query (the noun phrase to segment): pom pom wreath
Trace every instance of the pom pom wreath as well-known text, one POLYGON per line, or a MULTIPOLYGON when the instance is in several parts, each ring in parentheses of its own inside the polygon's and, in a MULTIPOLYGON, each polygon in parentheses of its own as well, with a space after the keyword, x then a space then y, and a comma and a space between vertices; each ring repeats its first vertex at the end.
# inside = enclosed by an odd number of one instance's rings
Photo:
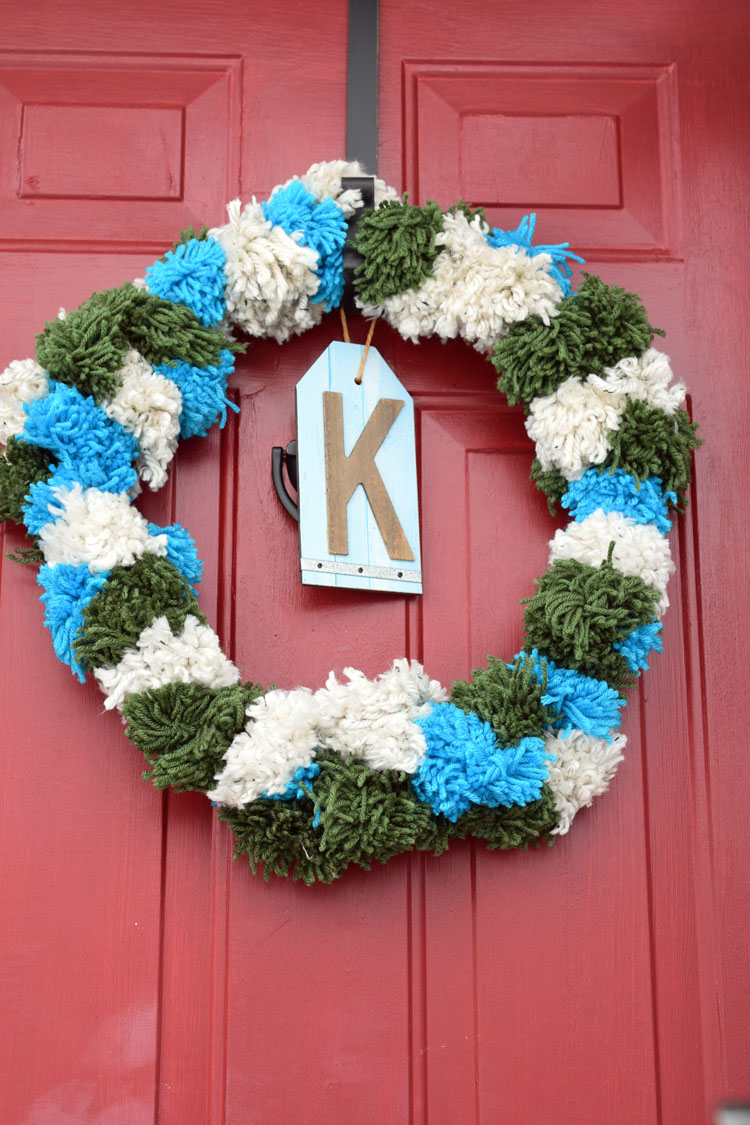
POLYGON ((375 210, 368 211, 362 216, 354 247, 365 259, 355 270, 354 286, 356 295, 363 306, 379 306, 386 298, 420 286, 432 272, 432 266, 438 253, 435 236, 443 229, 443 216, 437 204, 428 201, 424 208, 409 204, 405 194, 402 201, 385 201, 375 210))
POLYGON ((591 805, 594 798, 606 792, 620 762, 624 760, 623 752, 627 740, 624 734, 615 734, 611 739, 595 738, 579 730, 572 730, 565 735, 553 732, 547 734, 545 741, 547 752, 555 758, 550 765, 548 786, 553 795, 559 822, 551 832, 562 835, 568 832, 575 816, 580 809, 591 805))
POLYGON ((524 622, 528 648, 535 648, 568 667, 602 679, 617 687, 625 686, 632 677, 625 657, 612 649, 615 643, 625 639, 635 628, 652 620, 660 597, 659 591, 647 586, 638 577, 621 575, 607 559, 597 569, 574 559, 556 560, 536 582, 537 592, 525 602, 524 622))
POLYGON ((204 326, 214 326, 222 320, 226 306, 224 293, 226 253, 217 240, 210 238, 192 238, 178 244, 162 258, 146 269, 145 278, 149 292, 169 301, 181 303, 191 309, 204 326))
POLYGON ((584 281, 575 296, 567 297, 560 303, 557 314, 549 323, 533 315, 511 327, 507 335, 495 344, 491 360, 500 374, 497 386, 506 396, 511 405, 553 393, 562 382, 572 376, 584 378, 590 374, 599 374, 628 356, 639 355, 650 347, 654 332, 638 297, 615 286, 607 286, 597 276, 584 274, 584 281))
POLYGON ((663 643, 661 635, 662 626, 661 622, 654 621, 634 629, 625 640, 615 643, 614 647, 626 660, 631 671, 635 674, 640 674, 640 670, 649 670, 648 657, 652 650, 659 653, 663 651, 663 643))
POLYGON ((523 737, 537 734, 542 727, 551 723, 559 714, 542 702, 544 688, 537 678, 532 663, 517 660, 509 666, 495 657, 489 657, 487 667, 473 670, 471 682, 455 681, 451 690, 451 702, 467 714, 474 712, 480 720, 490 724, 500 746, 517 742, 523 737))
POLYGON ((611 469, 621 468, 640 481, 656 475, 662 480, 665 496, 676 495, 676 502, 669 500, 670 506, 682 511, 685 503, 685 492, 691 480, 691 454, 702 442, 696 437, 697 423, 692 423, 686 411, 680 408, 672 416, 659 409, 652 408, 644 401, 628 400, 617 431, 610 436, 611 450, 603 465, 611 469))
POLYGON ((547 773, 544 742, 536 737, 523 737, 515 747, 499 748, 492 727, 473 713, 468 714, 450 703, 433 705, 429 715, 414 721, 424 730, 427 749, 424 757, 412 779, 416 794, 437 813, 454 822, 475 803, 488 806, 524 804, 539 798, 547 773))
POLYGON ((132 696, 124 703, 123 712, 127 736, 143 753, 151 768, 143 774, 144 780, 151 780, 157 789, 173 788, 177 791, 193 790, 204 791, 212 787, 215 772, 220 769, 223 753, 245 723, 245 708, 262 693, 262 688, 252 683, 219 688, 207 688, 195 683, 170 683, 132 696))
POLYGON ((543 256, 529 258, 525 251, 505 248, 494 249, 488 245, 479 225, 469 223, 461 210, 445 215, 443 230, 435 236, 436 245, 440 252, 434 260, 432 274, 417 288, 386 298, 380 306, 365 307, 365 315, 381 315, 405 338, 417 341, 420 336, 439 335, 443 340, 460 336, 482 351, 486 351, 511 323, 538 312, 545 320, 555 315, 557 305, 562 296, 559 286, 545 271, 550 259, 543 256))
POLYGON ((673 377, 669 357, 653 348, 651 348, 640 357, 628 357, 621 360, 615 366, 605 368, 603 376, 589 375, 587 381, 591 386, 617 394, 627 395, 630 399, 646 402, 649 406, 663 410, 666 414, 674 414, 685 400, 686 388, 681 382, 670 386, 673 377))
POLYGON ((147 521, 131 504, 127 494, 115 494, 93 489, 83 490, 78 482, 70 487, 52 489, 58 503, 49 509, 53 519, 39 529, 39 540, 47 562, 51 564, 68 563, 72 565, 87 565, 91 571, 108 570, 117 565, 130 566, 147 551, 160 555, 166 555, 167 539, 166 535, 150 536, 147 521))
POLYGON ((273 224, 281 227, 287 234, 316 251, 318 262, 315 272, 319 279, 319 285, 313 296, 314 301, 325 302, 325 310, 329 311, 340 304, 344 288, 343 265, 343 249, 347 235, 347 222, 334 200, 328 199, 318 202, 313 194, 306 190, 301 182, 293 180, 287 185, 274 191, 269 201, 261 204, 265 218, 273 224))
POLYGON ((474 806, 454 824, 442 816, 435 816, 428 805, 417 799, 407 774, 399 771, 374 772, 354 758, 344 761, 334 754, 323 753, 315 760, 321 771, 314 781, 314 799, 307 794, 296 802, 261 799, 239 809, 220 809, 218 816, 229 824, 236 840, 235 856, 247 855, 254 873, 262 863, 264 878, 289 875, 310 885, 315 882, 329 883, 340 877, 348 866, 355 865, 369 869, 373 862, 383 863, 400 852, 414 848, 440 854, 447 848, 450 839, 472 836, 485 840, 488 849, 526 847, 549 835, 557 822, 553 795, 545 788, 540 799, 522 807, 489 809, 474 806))
POLYGON ((121 708, 126 700, 137 694, 173 683, 195 683, 208 688, 228 687, 237 683, 239 679, 237 669, 222 652, 217 635, 205 622, 192 614, 188 614, 184 620, 182 631, 178 635, 174 634, 166 617, 157 617, 140 633, 135 646, 124 651, 116 667, 94 667, 94 674, 101 689, 106 696, 105 709, 121 708))
POLYGON ((102 400, 102 407, 109 418, 117 422, 136 438, 139 454, 136 463, 138 476, 149 484, 153 491, 159 488, 166 482, 167 468, 175 453, 180 429, 180 416, 182 409, 182 395, 174 381, 162 374, 154 372, 150 364, 132 348, 126 355, 124 364, 119 371, 120 385, 114 398, 102 400))
MULTIPOLYGON (((57 457, 46 449, 20 441, 14 436, 10 436, 4 454, 0 454, 0 521, 10 519, 20 524, 24 519, 24 504, 28 503, 28 495, 36 485, 45 485, 50 478, 57 463, 57 457)), ((50 518, 45 506, 43 523, 50 518)), ((40 526, 38 519, 33 519, 32 524, 40 526)))
POLYGON ((507 246, 526 249, 530 257, 534 254, 545 254, 551 261, 547 271, 556 281, 565 297, 570 296, 572 272, 569 260, 584 264, 584 259, 569 250, 569 242, 557 244, 532 247, 532 240, 536 223, 536 214, 532 213, 523 217, 518 227, 514 230, 506 232, 496 227, 486 234, 487 242, 494 247, 503 247, 507 246))
POLYGON ((557 666, 553 660, 541 657, 537 649, 517 654, 514 659, 532 668, 534 675, 541 684, 543 690, 542 701, 557 717, 549 724, 561 728, 563 735, 577 727, 589 735, 597 737, 609 737, 611 730, 619 728, 621 721, 621 710, 625 702, 621 695, 604 681, 584 675, 572 669, 557 666))
POLYGON ((301 333, 320 321, 324 305, 311 303, 320 283, 317 274, 318 257, 314 250, 295 241, 280 227, 275 227, 265 218, 261 206, 254 201, 243 212, 238 198, 227 205, 229 223, 209 233, 221 243, 227 255, 225 270, 227 313, 230 321, 252 336, 269 336, 282 343, 292 335, 301 333))
POLYGON ((94 597, 85 611, 83 630, 74 644, 76 658, 86 669, 117 665, 126 649, 135 647, 141 634, 157 617, 166 619, 173 634, 179 637, 188 613, 197 617, 200 623, 206 624, 206 619, 200 611, 186 578, 167 559, 145 553, 132 567, 115 567, 106 586, 94 597))
POLYGON ((618 426, 626 407, 625 396, 596 388, 574 376, 563 382, 553 394, 532 400, 526 426, 529 436, 536 444, 536 455, 543 471, 555 469, 568 479, 576 479, 589 465, 603 463, 611 450, 610 435, 618 426))
POLYGON ((234 370, 234 360, 230 351, 224 350, 220 355, 217 363, 204 368, 193 366, 185 362, 179 362, 172 365, 165 364, 157 368, 158 373, 173 381, 181 395, 181 408, 179 419, 180 437, 206 436, 210 428, 219 420, 221 429, 225 426, 227 406, 236 412, 240 409, 227 398, 227 380, 234 370))
POLYGON ((668 581, 675 569, 668 541, 653 525, 640 524, 618 512, 606 513, 598 509, 583 521, 572 522, 564 529, 559 529, 550 543, 549 559, 551 563, 558 559, 575 559, 596 568, 610 556, 615 569, 624 575, 637 575, 646 585, 655 588, 662 596, 657 610, 660 616, 670 604, 666 593, 668 581))
POLYGON ((40 568, 37 579, 44 592, 39 596, 45 607, 44 623, 52 635, 54 651, 59 661, 69 665, 81 683, 85 681, 84 670, 76 659, 73 650, 73 642, 83 622, 83 612, 97 592, 102 589, 109 576, 107 571, 92 572, 85 565, 71 565, 63 563, 55 566, 45 565, 40 568))
POLYGON ((69 472, 56 478, 59 485, 75 479, 85 487, 93 487, 110 492, 125 492, 135 484, 137 477, 132 465, 138 454, 136 438, 117 422, 110 419, 91 396, 85 396, 73 386, 51 381, 48 395, 29 404, 25 430, 18 438, 49 450, 56 455, 60 468, 69 472))
POLYGON ((580 479, 567 483, 567 488, 560 501, 575 521, 583 521, 599 509, 605 512, 619 512, 640 524, 654 524, 662 535, 667 535, 672 527, 668 513, 668 502, 677 503, 677 495, 673 492, 663 493, 661 480, 657 477, 650 477, 639 482, 635 477, 621 469, 611 471, 591 469, 586 471, 580 479))
POLYGON ((13 360, 0 375, 0 444, 5 445, 11 436, 17 435, 23 430, 26 419, 25 404, 42 397, 48 393, 49 383, 47 374, 34 359, 13 360))
POLYGON ((163 528, 149 522, 148 529, 151 536, 161 538, 162 535, 166 537, 166 549, 165 556, 183 575, 191 585, 191 589, 196 593, 195 586, 201 582, 204 563, 198 556, 196 544, 189 531, 178 522, 163 528))

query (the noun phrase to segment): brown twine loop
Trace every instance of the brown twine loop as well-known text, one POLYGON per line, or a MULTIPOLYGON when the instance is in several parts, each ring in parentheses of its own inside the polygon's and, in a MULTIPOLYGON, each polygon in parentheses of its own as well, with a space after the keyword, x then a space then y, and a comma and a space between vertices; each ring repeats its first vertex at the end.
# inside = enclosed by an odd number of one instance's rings
MULTIPOLYGON (((373 318, 370 322, 369 328, 364 348, 359 367, 355 380, 355 384, 361 385, 365 365, 374 333, 377 318, 373 318)), ((347 344, 351 343, 350 334, 346 315, 343 306, 339 306, 340 316, 344 340, 347 344)))
POLYGON ((361 385, 362 381, 363 372, 371 344, 377 320, 374 318, 370 321, 370 325, 357 375, 355 379, 355 384, 361 385))

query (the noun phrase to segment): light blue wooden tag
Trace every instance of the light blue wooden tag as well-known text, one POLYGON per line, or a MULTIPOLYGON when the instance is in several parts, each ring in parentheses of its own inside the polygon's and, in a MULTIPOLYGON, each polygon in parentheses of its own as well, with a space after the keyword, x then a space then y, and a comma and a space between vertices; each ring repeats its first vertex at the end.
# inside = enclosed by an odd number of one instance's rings
POLYGON ((415 594, 422 594, 421 560, 413 400, 373 346, 369 349, 360 386, 354 383, 364 348, 360 345, 337 342, 331 344, 302 378, 296 387, 298 479, 301 583, 415 594), (399 410, 373 459, 414 559, 392 559, 363 486, 359 483, 346 506, 348 554, 332 554, 329 550, 329 519, 327 493, 324 392, 341 395, 334 405, 343 411, 344 453, 348 458, 381 399, 399 401, 404 407, 389 406, 391 414, 399 410))

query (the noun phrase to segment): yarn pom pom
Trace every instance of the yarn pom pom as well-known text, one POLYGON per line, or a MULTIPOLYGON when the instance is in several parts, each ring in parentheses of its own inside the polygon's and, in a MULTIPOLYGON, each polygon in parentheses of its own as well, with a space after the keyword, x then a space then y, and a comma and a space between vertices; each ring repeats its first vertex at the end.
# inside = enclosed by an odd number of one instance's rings
POLYGON ((639 355, 649 348, 654 332, 638 297, 615 286, 607 286, 596 275, 584 275, 584 281, 575 296, 565 298, 559 306, 558 313, 547 325, 541 317, 531 316, 512 326, 507 334, 495 344, 491 360, 500 374, 498 386, 511 404, 550 394, 566 379, 572 376, 583 378, 590 374, 601 374, 605 367, 613 366, 626 356, 639 355))
POLYGON ((492 727, 473 713, 468 714, 450 703, 434 704, 428 716, 414 720, 423 728, 427 746, 426 754, 413 778, 415 793, 437 813, 441 813, 454 822, 473 805, 497 806, 524 805, 539 798, 548 773, 544 743, 537 737, 524 737, 513 747, 499 748, 492 727))
POLYGON ((559 820, 552 833, 562 835, 567 833, 577 812, 584 807, 589 807, 595 798, 606 792, 620 762, 624 760, 623 750, 626 744, 626 737, 622 734, 615 734, 611 739, 594 738, 579 730, 572 730, 565 735, 550 731, 546 737, 546 750, 556 758, 550 767, 548 785, 553 795, 559 820))
MULTIPOLYGON (((29 494, 35 485, 47 482, 51 476, 58 459, 48 450, 19 441, 16 436, 11 436, 8 441, 4 455, 0 455, 0 522, 9 519, 21 524, 24 519, 24 504, 29 502, 29 494)), ((49 517, 45 510, 45 517, 41 522, 45 522, 49 517)))
POLYGON ((676 502, 669 500, 670 505, 680 511, 684 508, 686 490, 691 480, 691 454, 702 442, 696 435, 697 423, 693 423, 683 408, 670 415, 659 409, 654 409, 646 401, 630 399, 627 403, 617 431, 609 435, 611 449, 603 465, 613 469, 621 468, 639 480, 657 476, 662 480, 666 497, 676 494, 676 502))
POLYGON ((316 251, 318 255, 318 264, 315 272, 320 280, 312 299, 317 302, 325 302, 326 311, 339 306, 343 292, 343 249, 347 234, 347 224, 343 213, 331 198, 319 202, 297 179, 287 185, 276 190, 268 201, 261 204, 265 218, 274 225, 280 226, 287 234, 316 251))
POLYGON ((663 641, 661 636, 662 622, 654 621, 637 627, 625 640, 615 643, 614 648, 624 656, 633 674, 640 674, 640 670, 649 670, 648 657, 652 650, 659 653, 663 651, 663 641))
POLYGON ((557 666, 553 659, 543 658, 536 648, 518 653, 514 660, 532 666, 536 677, 543 686, 542 702, 549 707, 558 717, 550 724, 561 729, 563 736, 576 727, 591 736, 609 738, 611 730, 619 728, 621 721, 621 709, 626 703, 616 690, 605 682, 582 674, 572 669, 557 666))
POLYGON ((424 208, 408 204, 406 193, 401 201, 385 201, 376 210, 368 211, 363 215, 354 245, 365 261, 355 270, 355 292, 362 305, 377 306, 389 297, 417 287, 432 274, 432 266, 439 251, 435 241, 437 235, 443 228, 443 216, 438 204, 428 201, 424 208))
POLYGON ((536 223, 536 214, 532 213, 523 217, 518 227, 514 230, 507 232, 495 227, 486 236, 488 243, 494 247, 507 246, 526 249, 529 255, 547 254, 551 260, 551 264, 547 267, 547 272, 557 281, 565 297, 571 296, 571 285, 572 271, 569 261, 574 261, 584 265, 584 259, 569 250, 569 242, 552 245, 532 246, 532 240, 536 223))
POLYGON ((151 768, 143 774, 144 780, 150 780, 157 789, 173 788, 177 791, 192 790, 206 791, 213 785, 214 775, 221 767, 221 759, 228 746, 246 722, 245 708, 263 692, 258 685, 252 683, 213 688, 194 683, 167 683, 162 686, 135 694, 124 702, 123 712, 128 737, 143 753, 151 768))
POLYGON ((204 563, 198 556, 196 544, 188 530, 178 522, 162 528, 149 521, 148 530, 151 536, 167 535, 166 558, 178 569, 191 585, 191 589, 196 593, 195 586, 201 581, 204 563))
POLYGON ((47 394, 49 387, 48 376, 42 367, 33 359, 13 360, 0 375, 0 444, 5 445, 10 437, 22 432, 26 419, 24 405, 47 394))
POLYGON ((51 633, 55 653, 60 661, 67 664, 82 683, 86 680, 83 668, 76 658, 73 649, 73 642, 84 621, 84 611, 96 593, 102 589, 109 577, 109 570, 92 573, 87 565, 73 565, 62 563, 54 566, 45 565, 40 568, 37 579, 44 592, 39 596, 45 607, 44 624, 51 633))
POLYGON ((537 592, 525 602, 524 622, 529 648, 536 648, 567 666, 590 675, 595 675, 618 687, 626 685, 632 676, 624 656, 612 649, 615 643, 625 639, 634 628, 651 621, 660 598, 659 591, 644 584, 639 577, 621 575, 608 559, 596 568, 574 559, 557 560, 537 581, 537 592))
POLYGON ((591 468, 586 471, 579 480, 569 482, 560 502, 577 522, 583 521, 598 509, 608 512, 620 512, 640 524, 654 523, 662 535, 667 535, 672 527, 668 513, 668 501, 676 505, 677 497, 674 492, 663 492, 661 478, 652 476, 639 482, 633 475, 619 468, 609 472, 591 468))
POLYGON ((220 352, 219 363, 202 368, 183 362, 161 365, 155 370, 176 384, 182 396, 182 406, 180 416, 180 433, 183 438, 194 436, 206 436, 210 428, 219 420, 221 429, 225 426, 227 406, 236 412, 240 409, 229 400, 226 393, 228 376, 234 371, 234 360, 230 350, 220 352))
POLYGON ((174 251, 168 251, 165 256, 146 269, 146 281, 149 292, 167 300, 184 304, 193 311, 201 323, 207 327, 214 326, 222 320, 226 307, 224 295, 226 253, 214 238, 192 239, 176 245, 174 251))

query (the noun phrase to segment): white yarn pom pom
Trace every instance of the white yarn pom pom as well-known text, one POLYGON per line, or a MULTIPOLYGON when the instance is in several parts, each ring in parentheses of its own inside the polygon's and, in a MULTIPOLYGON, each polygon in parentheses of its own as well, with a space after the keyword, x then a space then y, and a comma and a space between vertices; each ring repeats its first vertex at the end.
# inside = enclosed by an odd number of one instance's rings
POLYGON ((83 490, 79 482, 69 487, 52 488, 60 505, 59 509, 50 505, 50 511, 54 519, 41 527, 39 534, 40 545, 48 564, 88 565, 91 572, 110 569, 116 565, 130 566, 147 551, 160 556, 166 555, 168 537, 164 534, 153 536, 149 534, 147 522, 131 504, 127 493, 114 494, 94 488, 83 490))
POLYGON ((553 794, 559 821, 552 834, 566 834, 579 810, 592 804, 594 798, 606 792, 620 762, 624 760, 623 750, 626 744, 626 736, 620 733, 612 733, 610 742, 603 738, 597 738, 573 728, 567 736, 561 737, 558 732, 550 731, 545 736, 546 753, 555 755, 555 760, 549 764, 549 778, 547 783, 553 794))
MULTIPOLYGON (((350 162, 342 160, 315 163, 301 177, 294 177, 281 186, 286 186, 295 179, 299 179, 307 190, 319 201, 332 197, 348 219, 362 203, 361 192, 357 189, 342 190, 342 178, 367 176, 366 172, 358 161, 350 162)), ((374 190, 374 200, 376 208, 382 201, 398 199, 398 193, 381 179, 375 177, 374 190)))
POLYGON ((137 438, 140 454, 135 464, 138 474, 155 491, 166 482, 167 468, 177 448, 183 396, 176 384, 163 375, 156 373, 148 362, 135 350, 131 349, 127 352, 123 366, 118 373, 120 385, 114 397, 101 403, 108 417, 118 422, 137 438))
POLYGON ((686 395, 686 386, 680 382, 670 386, 673 376, 668 356, 653 347, 638 357, 628 357, 621 360, 613 367, 605 368, 604 376, 589 375, 586 382, 593 387, 612 393, 626 394, 629 398, 646 401, 652 408, 658 408, 671 415, 682 406, 686 395))
POLYGON ((551 261, 548 255, 540 254, 530 258, 524 249, 490 246, 485 237, 486 226, 477 216, 470 223, 461 211, 444 215, 444 228, 435 238, 439 252, 433 266, 433 275, 417 288, 386 298, 381 306, 363 308, 366 316, 383 316, 405 338, 416 342, 420 336, 439 335, 443 340, 460 336, 482 351, 489 350, 499 337, 506 333, 511 324, 536 313, 546 324, 555 314, 563 295, 559 285, 546 271, 551 261))
POLYGON ((248 722, 227 749, 224 769, 216 776, 217 786, 207 794, 209 798, 225 805, 240 807, 265 794, 282 794, 298 768, 309 765, 314 760, 317 737, 318 704, 311 692, 303 688, 291 691, 274 690, 253 701, 247 709, 248 722))
POLYGON ((0 376, 0 444, 5 445, 10 437, 22 433, 27 416, 23 405, 45 396, 49 390, 49 381, 46 371, 33 359, 13 360, 0 376))
POLYGON ((325 686, 315 694, 319 706, 318 731, 320 748, 333 750, 344 758, 355 757, 377 770, 396 769, 414 773, 425 753, 424 731, 412 721, 428 713, 430 702, 443 702, 447 693, 437 681, 430 680, 419 663, 402 659, 373 681, 367 679, 362 672, 352 668, 343 669, 349 683, 339 683, 332 671, 325 686))
POLYGON ((626 406, 626 395, 599 388, 572 376, 564 381, 553 394, 538 397, 531 400, 526 426, 529 436, 536 444, 536 453, 543 470, 558 469, 567 480, 578 479, 587 467, 604 461, 610 450, 609 434, 618 428, 626 406))
POLYGON ((218 637, 210 627, 201 623, 193 614, 187 614, 181 634, 175 638, 166 617, 158 617, 141 633, 135 648, 128 649, 115 667, 95 669, 94 675, 106 696, 105 709, 121 709, 124 702, 133 695, 171 683, 193 683, 212 688, 231 686, 239 681, 239 672, 222 652, 218 637))
POLYGON ((225 266, 227 314, 228 319, 250 335, 276 338, 281 344, 294 334, 303 332, 320 321, 324 304, 311 305, 310 300, 317 290, 320 281, 314 271, 318 262, 317 252, 311 248, 303 246, 279 227, 266 220, 261 207, 255 200, 242 211, 238 198, 227 205, 229 223, 208 233, 224 247, 227 258, 225 266))

